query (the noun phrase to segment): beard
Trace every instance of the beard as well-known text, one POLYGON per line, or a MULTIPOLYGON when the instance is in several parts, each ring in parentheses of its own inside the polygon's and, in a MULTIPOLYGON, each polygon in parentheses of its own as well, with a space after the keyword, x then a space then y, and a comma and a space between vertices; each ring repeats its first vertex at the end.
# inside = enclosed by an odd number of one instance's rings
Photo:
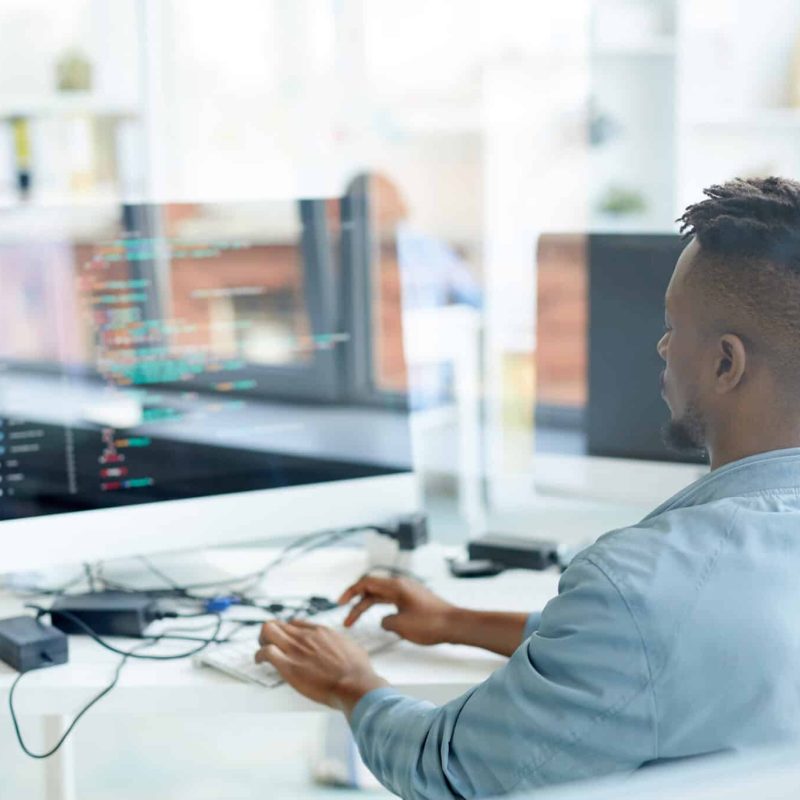
POLYGON ((668 448, 680 454, 688 454, 701 455, 705 453, 706 439, 706 425, 703 416, 693 404, 689 404, 681 417, 677 419, 672 419, 663 426, 662 433, 663 441, 668 448))

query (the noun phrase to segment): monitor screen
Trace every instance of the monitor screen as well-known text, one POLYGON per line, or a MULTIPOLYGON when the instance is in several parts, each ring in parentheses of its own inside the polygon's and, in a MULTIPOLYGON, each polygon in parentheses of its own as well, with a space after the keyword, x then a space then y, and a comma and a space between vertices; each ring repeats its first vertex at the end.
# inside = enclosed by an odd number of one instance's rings
POLYGON ((587 430, 589 454, 593 455, 665 461, 705 462, 704 454, 676 453, 663 443, 662 431, 669 418, 669 410, 660 394, 660 375, 665 365, 655 348, 664 331, 664 297, 677 261, 686 244, 679 235, 597 235, 589 236, 588 249, 589 279, 588 377, 587 430))
MULTIPOLYGON (((410 472, 412 454, 403 392, 380 390, 369 376, 376 369, 371 343, 374 320, 352 296, 354 270, 370 259, 352 259, 353 243, 344 241, 353 225, 341 225, 342 204, 337 199, 235 204, 132 205, 101 208, 19 209, 0 220, 0 519, 14 519, 410 472)), ((402 365, 402 342, 387 350, 402 365)))

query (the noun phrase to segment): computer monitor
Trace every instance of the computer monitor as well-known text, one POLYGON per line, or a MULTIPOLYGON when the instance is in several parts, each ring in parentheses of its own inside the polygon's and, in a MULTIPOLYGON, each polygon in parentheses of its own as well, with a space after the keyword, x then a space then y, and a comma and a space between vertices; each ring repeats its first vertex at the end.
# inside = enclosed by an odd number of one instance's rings
POLYGON ((588 396, 586 420, 587 450, 590 455, 672 462, 706 463, 703 453, 678 453, 664 445, 662 429, 669 420, 669 411, 660 393, 660 375, 665 365, 655 348, 664 331, 664 297, 677 261, 686 244, 679 235, 597 235, 589 236, 588 251, 589 256, 588 396))
POLYGON ((419 509, 406 406, 395 392, 384 397, 369 384, 371 363, 360 363, 373 330, 369 307, 353 314, 352 293, 363 293, 369 259, 349 257, 353 224, 341 225, 340 212, 349 205, 334 199, 211 205, 188 204, 59 209, 23 208, 0 217, 0 572, 289 535, 380 522, 393 515, 419 509))
POLYGON ((663 333, 665 292, 676 263, 685 244, 678 235, 597 233, 586 236, 544 236, 539 248, 537 349, 539 380, 535 460, 536 488, 542 492, 645 506, 655 505, 708 471, 702 454, 679 454, 668 450, 662 440, 662 430, 670 413, 660 394, 660 374, 664 367, 655 347, 663 333))

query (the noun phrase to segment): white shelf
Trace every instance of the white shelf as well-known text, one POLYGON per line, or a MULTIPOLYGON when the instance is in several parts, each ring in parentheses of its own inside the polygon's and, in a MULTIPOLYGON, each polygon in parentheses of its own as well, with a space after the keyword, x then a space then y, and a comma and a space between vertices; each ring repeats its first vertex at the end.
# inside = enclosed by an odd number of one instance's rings
POLYGON ((619 216, 596 211, 591 214, 589 222, 589 229, 591 233, 625 233, 630 234, 659 233, 675 233, 675 226, 661 220, 651 212, 640 214, 623 215, 619 216))
POLYGON ((757 109, 744 112, 724 112, 688 121, 689 126, 697 128, 728 128, 738 130, 766 129, 783 130, 800 129, 800 108, 773 108, 771 109, 757 109))
POLYGON ((35 190, 27 200, 21 200, 18 193, 10 191, 0 192, 0 210, 7 211, 34 209, 63 208, 71 208, 114 207, 123 203, 118 190, 112 189, 97 189, 86 193, 79 193, 40 191, 35 190))
POLYGON ((478 133, 482 132, 484 128, 483 114, 480 104, 476 103, 459 107, 423 106, 413 106, 402 109, 392 121, 395 126, 407 133, 426 134, 455 134, 478 133))
POLYGON ((77 92, 34 97, 14 96, 0 97, 0 119, 40 117, 73 116, 77 115, 123 117, 134 117, 140 114, 140 109, 134 104, 122 102, 115 102, 89 94, 77 92))
POLYGON ((605 43, 601 42, 596 43, 593 52, 593 56, 600 59, 615 58, 661 58, 674 57, 677 50, 675 40, 671 37, 664 36, 635 42, 609 42, 605 43))

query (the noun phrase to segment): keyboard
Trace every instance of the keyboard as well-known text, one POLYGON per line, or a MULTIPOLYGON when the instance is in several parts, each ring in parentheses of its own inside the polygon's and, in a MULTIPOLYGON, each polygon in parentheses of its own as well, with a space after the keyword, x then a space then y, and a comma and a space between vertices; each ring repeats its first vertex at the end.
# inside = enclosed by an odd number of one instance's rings
MULTIPOLYGON (((226 643, 210 647, 195 656, 195 663, 199 666, 214 668, 242 681, 272 688, 282 684, 283 680, 275 668, 269 663, 258 664, 253 660, 259 646, 257 639, 248 636, 226 643)), ((386 631, 376 623, 360 620, 354 627, 345 629, 342 625, 331 625, 332 628, 341 632, 371 654, 379 653, 397 643, 401 639, 396 634, 386 631)))

